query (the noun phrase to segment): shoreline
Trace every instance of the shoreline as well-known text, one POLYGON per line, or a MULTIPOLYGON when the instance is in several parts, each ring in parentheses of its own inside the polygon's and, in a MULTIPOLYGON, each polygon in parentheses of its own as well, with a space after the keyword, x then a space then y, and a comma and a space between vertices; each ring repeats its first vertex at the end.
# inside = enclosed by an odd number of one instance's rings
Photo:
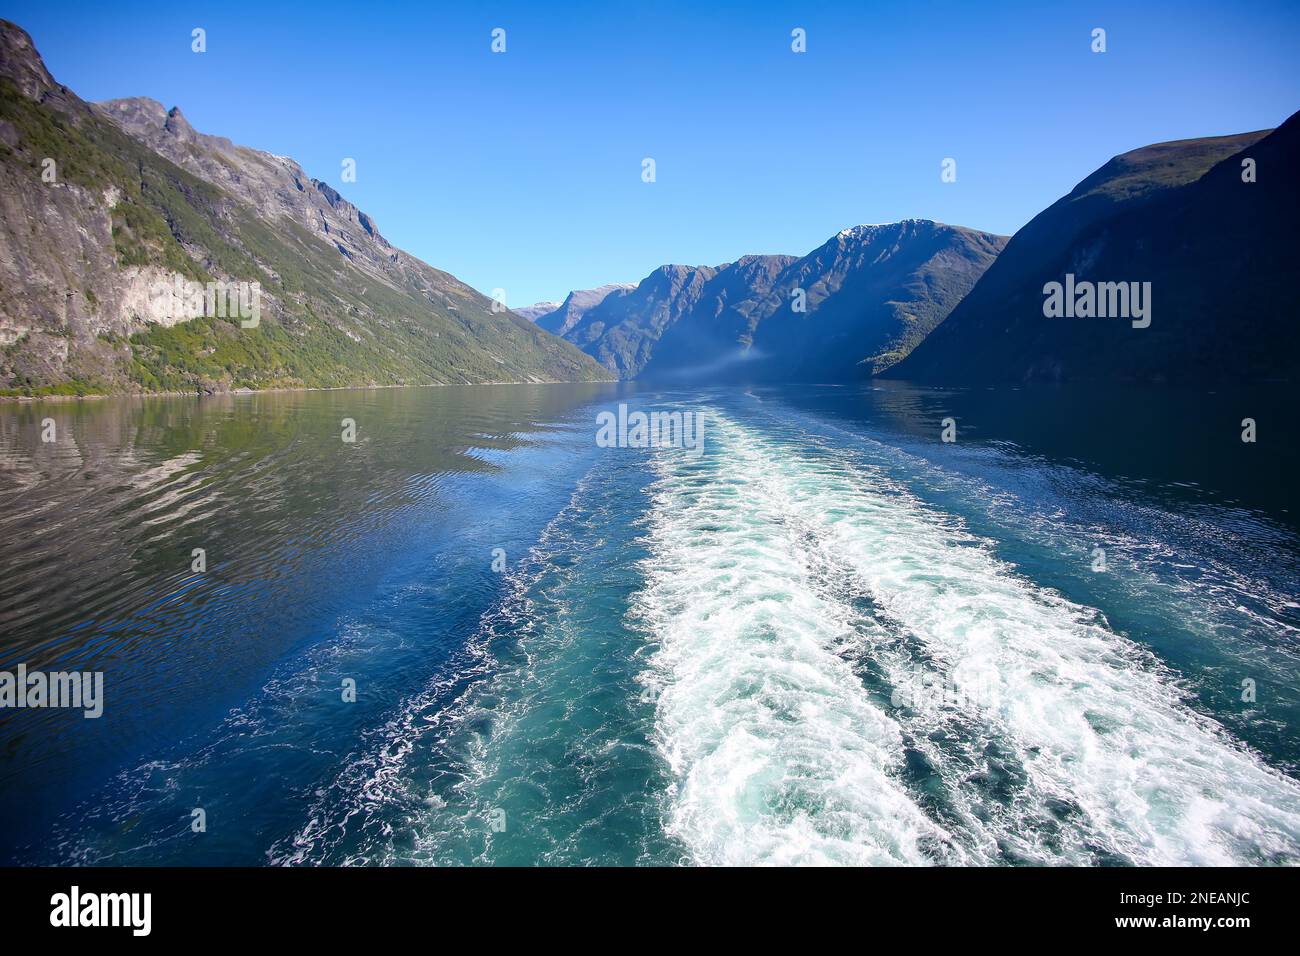
POLYGON ((107 393, 93 393, 78 395, 0 396, 0 406, 5 403, 32 404, 43 402, 61 403, 121 399, 170 398, 194 397, 198 399, 265 394, 417 388, 467 387, 510 385, 572 385, 585 384, 602 385, 621 384, 619 379, 601 380, 494 381, 486 382, 387 384, 297 387, 278 387, 262 389, 241 388, 206 393, 194 391, 154 391, 107 393))

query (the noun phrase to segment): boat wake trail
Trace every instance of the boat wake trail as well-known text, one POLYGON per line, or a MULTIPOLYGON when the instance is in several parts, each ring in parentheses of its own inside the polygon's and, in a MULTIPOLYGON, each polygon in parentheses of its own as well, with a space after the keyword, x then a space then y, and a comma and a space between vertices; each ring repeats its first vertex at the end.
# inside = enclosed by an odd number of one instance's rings
POLYGON ((641 679, 655 698, 654 742, 671 771, 663 808, 666 830, 701 863, 990 863, 1279 864, 1300 862, 1300 787, 1189 707, 1176 679, 1154 656, 1108 628, 1102 616, 1024 578, 952 516, 933 511, 882 472, 827 443, 766 435, 711 411, 708 451, 698 460, 663 449, 656 457, 642 586, 631 607, 654 647, 641 679))

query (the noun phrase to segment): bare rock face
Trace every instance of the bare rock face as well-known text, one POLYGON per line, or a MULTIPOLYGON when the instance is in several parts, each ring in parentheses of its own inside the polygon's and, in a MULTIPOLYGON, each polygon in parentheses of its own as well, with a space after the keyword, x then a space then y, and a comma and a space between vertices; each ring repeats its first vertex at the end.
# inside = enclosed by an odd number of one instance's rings
POLYGON ((55 83, 36 50, 29 35, 19 27, 6 21, 0 21, 0 74, 10 79, 22 96, 39 103, 52 95, 66 95, 66 90, 55 83))
POLYGON ((180 110, 143 97, 89 105, 52 79, 24 30, 0 20, 0 287, 0 393, 99 392, 380 384, 591 380, 610 376, 580 351, 509 312, 495 311, 487 296, 390 245, 372 220, 330 186, 307 176, 297 162, 195 130, 180 110), (182 314, 156 291, 177 281, 259 288, 260 324, 249 329, 228 314, 182 314))
MULTIPOLYGON (((32 381, 44 383, 92 374, 97 367, 113 367, 113 349, 101 336, 130 333, 134 321, 119 304, 128 301, 142 278, 142 269, 120 269, 114 253, 111 212, 119 194, 111 188, 102 190, 59 177, 59 156, 31 156, 39 176, 34 185, 31 173, 10 160, 23 146, 26 133, 7 108, 0 126, 8 152, 0 170, 0 308, 0 387, 32 381), (40 181, 39 174, 49 170, 50 182, 40 181)), ((30 102, 29 110, 39 109, 35 104, 75 105, 68 115, 72 124, 85 119, 74 96, 54 83, 24 32, 15 29, 0 29, 0 76, 10 81, 4 94, 30 102)))

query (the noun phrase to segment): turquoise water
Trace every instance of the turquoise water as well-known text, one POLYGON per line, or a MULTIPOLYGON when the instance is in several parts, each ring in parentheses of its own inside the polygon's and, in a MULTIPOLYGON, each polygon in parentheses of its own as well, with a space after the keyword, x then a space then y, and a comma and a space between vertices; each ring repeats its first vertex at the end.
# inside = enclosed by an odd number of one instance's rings
POLYGON ((489 387, 288 394, 0 407, 1 665, 104 671, 105 717, 50 711, 0 711, 0 846, 10 861, 140 864, 1280 864, 1300 861, 1298 544, 1288 481, 1294 461, 1270 427, 1278 396, 1040 391, 943 392, 896 385, 664 392, 630 386, 489 387), (703 451, 597 447, 596 414, 617 406, 705 415, 703 451), (1261 445, 1239 442, 1240 407, 1259 410, 1261 445), (40 419, 59 419, 60 442, 40 444, 40 419), (359 423, 356 444, 339 440, 343 416, 359 423), (208 549, 208 570, 190 571, 192 547, 208 549), (940 442, 941 419, 955 417, 958 441, 940 442), (205 811, 206 832, 192 832, 193 809, 205 811))

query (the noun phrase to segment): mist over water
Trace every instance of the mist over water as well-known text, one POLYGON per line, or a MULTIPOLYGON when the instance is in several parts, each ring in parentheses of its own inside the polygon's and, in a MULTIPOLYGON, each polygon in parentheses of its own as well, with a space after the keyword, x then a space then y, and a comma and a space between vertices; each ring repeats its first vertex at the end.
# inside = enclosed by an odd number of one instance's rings
MULTIPOLYGON (((1292 864, 1300 857, 1298 543, 1278 444, 1242 445, 1234 422, 1187 418, 1229 403, 1141 390, 1102 405, 1064 390, 935 391, 895 385, 662 391, 631 386, 465 387, 0 406, 0 666, 104 671, 104 718, 50 710, 0 710, 0 856, 12 862, 313 864, 810 864, 1292 864), (703 451, 596 447, 596 415, 619 404, 705 414, 703 451), (40 419, 58 420, 59 442, 40 443, 40 419), (939 442, 941 418, 958 419, 957 443, 939 442), (191 572, 191 549, 206 548, 208 571, 191 572), (357 443, 340 441, 342 418, 357 421, 357 443), (195 807, 206 810, 207 833, 189 829, 195 807), (356 681, 356 703, 340 699, 344 680, 356 681)), ((1280 398, 1241 396, 1260 423, 1279 422, 1280 398)))

